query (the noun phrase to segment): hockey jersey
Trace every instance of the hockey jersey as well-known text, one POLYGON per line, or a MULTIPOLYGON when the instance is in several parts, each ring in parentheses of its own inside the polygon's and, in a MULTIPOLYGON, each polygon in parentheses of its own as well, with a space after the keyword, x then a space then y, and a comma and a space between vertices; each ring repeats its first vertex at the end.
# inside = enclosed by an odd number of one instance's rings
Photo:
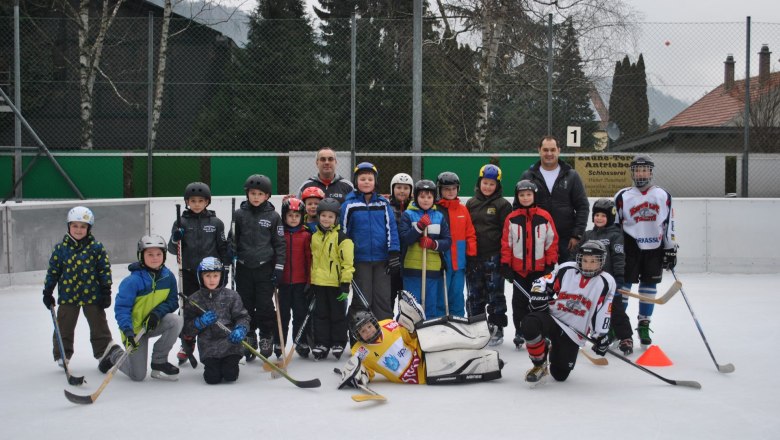
POLYGON ((352 347, 352 356, 358 356, 367 370, 371 379, 377 373, 396 383, 425 384, 425 366, 418 340, 414 337, 402 326, 392 319, 387 319, 379 322, 382 333, 381 337, 375 344, 367 344, 361 341, 356 342, 352 347))
POLYGON ((657 186, 651 186, 648 190, 642 191, 635 187, 624 188, 616 193, 615 198, 617 213, 615 222, 622 225, 623 232, 634 239, 641 250, 650 250, 662 247, 666 249, 676 248, 672 202, 672 197, 668 192, 657 186))
POLYGON ((608 332, 610 326, 612 302, 616 287, 615 279, 609 274, 602 271, 599 275, 589 278, 582 276, 575 262, 568 262, 560 265, 556 271, 548 275, 544 279, 551 283, 556 296, 549 306, 550 314, 568 336, 580 346, 584 346, 585 341, 577 332, 587 335, 592 334, 598 337, 608 332))

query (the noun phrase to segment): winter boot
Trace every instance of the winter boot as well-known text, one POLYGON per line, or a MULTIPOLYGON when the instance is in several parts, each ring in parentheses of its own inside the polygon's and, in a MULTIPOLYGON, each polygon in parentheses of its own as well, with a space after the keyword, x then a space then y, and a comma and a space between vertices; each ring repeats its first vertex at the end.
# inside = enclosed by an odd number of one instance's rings
POLYGON ((316 345, 312 350, 312 354, 315 360, 315 361, 320 360, 327 358, 328 352, 329 352, 329 348, 323 345, 316 345))
POLYGON ((310 350, 310 348, 308 344, 304 343, 301 343, 297 345, 296 344, 295 349, 299 356, 303 358, 308 358, 310 350))
POLYGON ((339 345, 334 345, 331 349, 332 354, 333 354, 336 359, 336 360, 340 360, 341 355, 342 356, 344 349, 344 347, 339 345))
POLYGON ((626 356, 630 356, 633 352, 633 342, 632 338, 628 338, 621 340, 619 343, 619 348, 623 353, 626 356))
POLYGON ((167 362, 163 363, 151 363, 151 377, 158 379, 170 381, 177 381, 178 379, 179 369, 171 364, 167 362))
POLYGON ((113 344, 107 349, 109 353, 104 353, 104 354, 98 364, 98 368, 101 373, 106 373, 114 366, 114 362, 112 358, 115 354, 121 352, 122 350, 118 344, 113 344))
POLYGON ((490 339, 489 343, 487 343, 491 346, 497 346, 502 344, 503 342, 503 328, 500 327, 496 327, 494 332, 490 339))
POLYGON ((513 340, 513 342, 518 350, 522 348, 523 344, 525 343, 525 339, 523 337, 521 332, 517 331, 513 340))
POLYGON ((195 337, 181 337, 181 346, 179 351, 177 355, 178 364, 181 365, 187 362, 189 357, 188 353, 194 353, 195 345, 195 337))
MULTIPOLYGON (((246 340, 247 344, 251 346, 254 350, 258 348, 257 336, 255 331, 251 331, 246 335, 246 340)), ((245 348, 244 352, 247 362, 251 362, 256 358, 255 354, 245 348)))
POLYGON ((269 336, 260 335, 259 343, 258 347, 261 355, 267 358, 270 357, 273 351, 273 338, 269 336))
POLYGON ((536 383, 540 381, 549 374, 546 362, 539 365, 535 365, 527 371, 525 378, 526 382, 532 383, 536 383))
POLYGON ((640 344, 644 346, 648 346, 652 344, 652 340, 649 334, 653 331, 650 328, 650 320, 646 319, 643 319, 638 322, 637 332, 639 336, 640 340, 640 344))

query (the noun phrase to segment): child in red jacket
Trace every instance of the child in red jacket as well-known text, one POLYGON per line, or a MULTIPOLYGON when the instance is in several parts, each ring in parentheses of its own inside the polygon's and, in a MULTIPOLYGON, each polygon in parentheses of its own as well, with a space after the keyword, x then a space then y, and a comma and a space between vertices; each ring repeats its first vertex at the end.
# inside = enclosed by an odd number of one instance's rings
MULTIPOLYGON (((287 341, 291 310, 293 319, 293 342, 301 327, 307 313, 309 304, 307 292, 310 281, 310 271, 312 259, 311 248, 311 233, 304 227, 303 218, 305 211, 305 204, 299 199, 292 197, 282 202, 282 217, 284 224, 284 237, 286 248, 286 260, 281 281, 278 286, 280 314, 282 320, 283 338, 287 341)), ((308 329, 305 329, 302 338, 295 348, 301 357, 308 357, 310 349, 308 342, 308 329)), ((275 337, 274 351, 278 358, 282 356, 279 335, 275 337)))
MULTIPOLYGON (((517 281, 528 293, 534 280, 553 270, 558 258, 558 236, 551 215, 545 210, 536 206, 535 195, 538 189, 535 183, 528 180, 521 180, 516 184, 515 191, 514 209, 505 220, 501 249, 501 275, 510 282, 517 281)), ((514 342, 518 350, 525 341, 520 330, 523 318, 529 313, 528 299, 514 284, 512 301, 513 321, 516 331, 514 342)))

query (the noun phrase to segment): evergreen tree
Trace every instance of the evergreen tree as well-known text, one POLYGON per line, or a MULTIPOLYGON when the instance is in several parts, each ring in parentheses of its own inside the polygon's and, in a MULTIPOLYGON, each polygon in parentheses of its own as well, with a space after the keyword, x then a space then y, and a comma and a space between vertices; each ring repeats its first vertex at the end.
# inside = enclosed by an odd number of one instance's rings
POLYGON ((643 54, 640 53, 637 63, 634 67, 635 71, 636 85, 633 89, 633 94, 635 102, 636 119, 635 121, 636 135, 638 136, 648 134, 649 114, 649 103, 647 95, 647 81, 643 54))
POLYGON ((626 55, 621 63, 616 65, 609 107, 611 121, 617 123, 622 133, 621 139, 629 139, 646 134, 648 130, 649 108, 647 96, 647 86, 644 62, 641 54, 637 63, 632 64, 626 55))

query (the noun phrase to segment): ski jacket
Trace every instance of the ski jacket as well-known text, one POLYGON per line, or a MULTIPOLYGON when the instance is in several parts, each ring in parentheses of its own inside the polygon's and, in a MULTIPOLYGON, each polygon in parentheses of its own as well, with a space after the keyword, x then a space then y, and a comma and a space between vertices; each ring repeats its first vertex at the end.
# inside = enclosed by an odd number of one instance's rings
POLYGON ((318 226, 317 230, 311 238, 312 267, 311 272, 311 284, 319 286, 338 287, 342 284, 351 282, 354 274, 354 243, 336 226, 327 231, 318 226))
POLYGON ((240 263, 248 268, 257 268, 264 264, 269 263, 275 264, 275 269, 283 269, 286 256, 284 236, 284 227, 280 216, 271 202, 267 201, 256 207, 252 206, 248 201, 244 201, 234 213, 235 231, 235 237, 230 233, 229 239, 234 245, 235 255, 240 263))
POLYGON ((304 227, 300 225, 295 228, 285 227, 284 238, 286 246, 286 258, 281 284, 290 284, 309 283, 312 262, 311 243, 312 234, 304 227))
POLYGON ((549 312, 554 319, 571 340, 581 347, 585 345, 585 340, 573 330, 576 330, 584 335, 593 335, 597 338, 607 333, 610 327, 611 315, 611 305, 616 288, 615 281, 611 275, 602 271, 599 275, 589 278, 582 276, 575 262, 567 262, 558 266, 557 270, 540 279, 547 281, 549 289, 550 284, 555 295, 554 299, 550 301, 549 312))
POLYGON ((621 224, 624 233, 635 239, 639 249, 647 250, 660 248, 668 249, 677 248, 674 226, 674 222, 671 196, 666 190, 654 185, 643 192, 635 187, 624 188, 616 193, 615 198, 617 213, 615 222, 621 224))
POLYGON ((304 189, 314 186, 323 190, 326 198, 330 197, 339 201, 339 203, 343 203, 348 194, 354 190, 353 184, 348 180, 337 174, 329 184, 326 184, 320 179, 318 175, 312 176, 303 182, 298 191, 298 198, 300 198, 304 189))
MULTIPOLYGON (((231 264, 231 257, 228 252, 228 243, 225 237, 224 224, 216 215, 214 211, 204 210, 197 214, 188 209, 181 214, 181 227, 185 232, 181 240, 182 264, 182 269, 195 271, 202 260, 207 257, 214 257, 219 259, 226 265, 231 264)), ((178 242, 174 242, 172 236, 168 243, 168 250, 172 255, 177 255, 178 242)), ((174 221, 172 228, 172 233, 179 228, 178 222, 174 221)))
POLYGON ((523 173, 520 180, 527 179, 535 183, 538 188, 535 199, 537 205, 550 213, 554 221, 559 238, 567 243, 571 237, 581 238, 587 226, 590 206, 584 186, 578 173, 567 163, 559 160, 560 172, 553 186, 551 194, 540 171, 541 161, 538 161, 523 173))
POLYGON ((505 219, 512 210, 511 204, 501 195, 500 185, 491 196, 487 197, 476 187, 474 196, 468 200, 466 206, 471 216, 472 222, 477 235, 477 255, 479 259, 483 261, 495 256, 500 255, 502 238, 505 219))
POLYGON ((368 373, 371 381, 377 372, 393 383, 425 384, 425 364, 417 338, 413 336, 402 326, 392 319, 378 321, 383 335, 375 344, 368 344, 358 340, 352 347, 352 355, 360 358, 368 373))
POLYGON ((356 248, 354 258, 355 262, 375 262, 388 261, 388 252, 400 252, 400 248, 395 217, 388 200, 374 192, 367 203, 362 192, 352 191, 341 206, 341 230, 354 242, 359 242, 360 246, 356 248))
POLYGON ((512 270, 525 277, 532 272, 548 272, 558 261, 558 238, 554 223, 549 213, 541 208, 534 206, 526 208, 518 208, 508 215, 505 223, 502 241, 501 254, 501 263, 510 265, 512 270))
POLYGON ((580 246, 589 240, 597 240, 603 243, 608 250, 604 263, 603 270, 613 276, 618 284, 621 284, 624 278, 625 268, 624 236, 620 226, 616 224, 611 224, 604 227, 595 227, 591 230, 585 232, 583 239, 580 243, 580 246))
POLYGON ((440 207, 434 205, 429 209, 424 211, 417 206, 415 202, 412 202, 402 216, 400 235, 406 250, 403 256, 403 267, 404 275, 413 276, 419 276, 422 269, 422 255, 425 250, 419 245, 419 241, 423 234, 417 227, 417 223, 423 215, 427 214, 432 223, 427 227, 427 235, 436 242, 437 246, 436 250, 428 250, 426 257, 426 272, 429 272, 431 277, 441 277, 442 260, 441 254, 449 250, 451 245, 450 231, 440 207))
MULTIPOLYGON (((215 358, 223 358, 230 355, 243 355, 243 345, 230 343, 227 333, 216 323, 200 331, 195 327, 194 320, 204 313, 188 301, 184 302, 184 326, 181 334, 188 336, 197 336, 198 353, 202 363, 204 359, 215 358)), ((224 287, 214 290, 202 288, 188 297, 206 311, 211 310, 217 315, 218 321, 232 331, 236 327, 243 326, 249 329, 250 316, 244 307, 239 295, 236 291, 224 287)))
POLYGON ((466 257, 475 257, 477 254, 477 238, 469 210, 456 198, 452 200, 441 199, 438 203, 439 206, 443 207, 442 212, 449 227, 451 238, 451 246, 449 250, 443 254, 447 271, 458 271, 466 268, 466 257))
POLYGON ((137 334, 150 314, 154 313, 161 318, 166 314, 175 312, 178 308, 178 293, 176 280, 172 272, 165 265, 159 271, 152 271, 135 262, 129 265, 130 275, 123 279, 119 287, 115 302, 115 319, 121 331, 131 330, 137 334))
POLYGON ((58 304, 88 305, 96 302, 101 294, 101 289, 112 286, 112 276, 109 258, 105 247, 90 234, 78 241, 66 233, 61 242, 56 245, 50 257, 48 270, 45 279, 44 289, 51 291, 58 285, 58 304))

